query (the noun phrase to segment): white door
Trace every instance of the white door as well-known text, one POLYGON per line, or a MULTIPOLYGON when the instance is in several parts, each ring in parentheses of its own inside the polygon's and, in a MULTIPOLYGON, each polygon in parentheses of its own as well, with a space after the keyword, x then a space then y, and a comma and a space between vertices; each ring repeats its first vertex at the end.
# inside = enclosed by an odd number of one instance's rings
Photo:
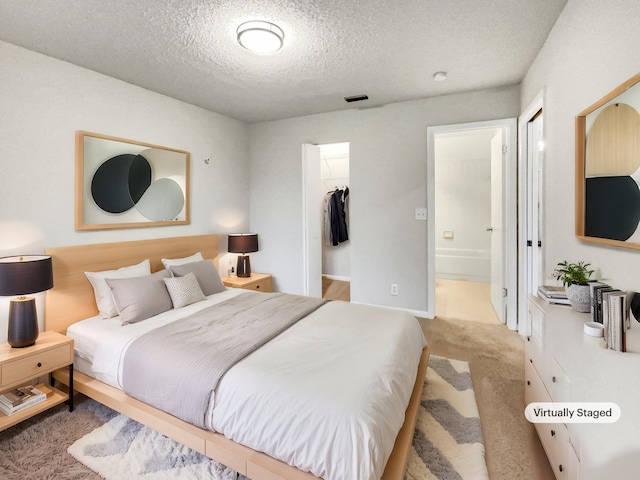
POLYGON ((504 191, 505 165, 503 149, 505 142, 504 129, 500 129, 491 139, 491 225, 488 229, 491 233, 491 302, 500 321, 505 324, 506 318, 506 305, 504 292, 506 287, 505 280, 505 256, 503 252, 505 242, 504 215, 504 191))
POLYGON ((320 298, 322 294, 322 224, 323 211, 321 188, 321 149, 318 145, 303 144, 302 153, 303 191, 303 266, 304 270, 303 275, 303 294, 320 298))
POLYGON ((542 208, 541 201, 542 183, 543 134, 542 130, 543 120, 542 112, 538 113, 527 125, 527 233, 527 294, 536 295, 538 287, 542 280, 543 262, 542 225, 541 216, 542 208))

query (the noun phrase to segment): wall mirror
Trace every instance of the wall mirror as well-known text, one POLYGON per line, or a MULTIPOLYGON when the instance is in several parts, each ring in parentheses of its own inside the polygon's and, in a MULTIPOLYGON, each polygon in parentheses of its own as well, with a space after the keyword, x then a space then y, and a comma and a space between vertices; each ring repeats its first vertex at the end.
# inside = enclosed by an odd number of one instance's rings
POLYGON ((640 250, 640 74, 637 74, 576 116, 575 170, 576 174, 576 236, 585 241, 640 250))
POLYGON ((188 224, 190 220, 189 213, 189 166, 190 154, 185 151, 88 132, 76 131, 76 159, 75 230, 88 230, 188 224))

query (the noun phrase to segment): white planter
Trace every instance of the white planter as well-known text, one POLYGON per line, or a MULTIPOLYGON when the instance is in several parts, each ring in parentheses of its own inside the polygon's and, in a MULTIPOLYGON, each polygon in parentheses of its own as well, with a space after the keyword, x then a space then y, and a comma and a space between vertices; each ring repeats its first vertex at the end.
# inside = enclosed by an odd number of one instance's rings
POLYGON ((586 313, 590 312, 591 306, 590 290, 588 285, 583 285, 573 284, 566 288, 567 297, 571 305, 574 310, 579 312, 586 313))

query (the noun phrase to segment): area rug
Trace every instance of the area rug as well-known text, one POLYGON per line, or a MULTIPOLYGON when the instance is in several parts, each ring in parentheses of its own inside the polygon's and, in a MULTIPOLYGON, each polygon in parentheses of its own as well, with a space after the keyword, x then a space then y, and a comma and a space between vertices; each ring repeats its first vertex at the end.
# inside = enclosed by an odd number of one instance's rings
MULTIPOLYGON (((413 443, 407 467, 406 480, 488 480, 480 422, 469 370, 468 363, 431 355, 426 375, 413 443)), ((218 463, 171 440, 123 415, 117 415, 109 421, 78 440, 68 448, 68 452, 80 462, 107 480, 161 480, 176 479, 235 480, 244 477, 218 463)))
POLYGON ((461 361, 431 355, 422 394, 421 405, 418 411, 416 427, 406 472, 405 480, 489 480, 479 415, 468 363, 461 361))

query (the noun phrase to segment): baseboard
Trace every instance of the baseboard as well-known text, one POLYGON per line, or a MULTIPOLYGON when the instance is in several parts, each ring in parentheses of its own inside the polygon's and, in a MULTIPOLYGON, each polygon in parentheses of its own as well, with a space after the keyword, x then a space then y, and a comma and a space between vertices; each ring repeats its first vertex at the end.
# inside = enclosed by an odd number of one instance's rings
POLYGON ((345 276, 341 276, 324 274, 323 273, 322 277, 327 279, 341 281, 350 282, 350 277, 345 276))
POLYGON ((423 311, 391 306, 384 305, 380 305, 367 303, 354 301, 352 299, 351 303, 370 306, 375 307, 388 309, 402 311, 409 313, 414 316, 422 318, 432 319, 435 317, 431 314, 427 311, 423 311))

